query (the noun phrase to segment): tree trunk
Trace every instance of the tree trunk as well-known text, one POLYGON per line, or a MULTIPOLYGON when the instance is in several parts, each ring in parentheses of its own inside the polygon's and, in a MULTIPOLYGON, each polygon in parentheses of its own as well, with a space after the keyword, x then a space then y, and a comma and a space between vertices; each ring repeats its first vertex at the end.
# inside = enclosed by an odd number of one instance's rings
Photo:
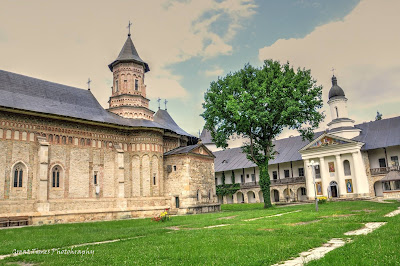
POLYGON ((258 166, 260 171, 260 179, 259 183, 263 194, 264 202, 264 208, 267 208, 272 207, 270 193, 270 179, 268 171, 268 162, 258 166))

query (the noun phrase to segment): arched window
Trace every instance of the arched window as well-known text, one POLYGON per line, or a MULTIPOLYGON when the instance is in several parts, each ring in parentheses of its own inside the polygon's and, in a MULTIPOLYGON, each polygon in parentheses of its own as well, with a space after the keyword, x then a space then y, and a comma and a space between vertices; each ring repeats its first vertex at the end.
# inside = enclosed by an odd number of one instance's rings
POLYGON ((60 178, 61 174, 60 176, 61 168, 59 166, 55 166, 52 171, 52 187, 58 187, 56 188, 60 187, 60 178))
POLYGON ((14 171, 13 187, 22 187, 23 178, 24 172, 24 168, 22 164, 20 163, 14 167, 14 171))
POLYGON ((135 90, 138 91, 139 85, 138 83, 138 79, 135 79, 135 90))
POLYGON ((82 138, 80 141, 80 145, 83 146, 85 146, 85 139, 82 138))
POLYGON ((336 116, 338 119, 339 117, 338 108, 336 107, 335 106, 336 116))
POLYGON ((66 137, 64 135, 62 138, 62 144, 66 144, 66 137))
POLYGON ((211 200, 211 190, 209 190, 208 195, 209 200, 211 200))
POLYGON ((350 176, 351 174, 350 162, 347 160, 346 159, 343 163, 344 168, 344 172, 345 176, 350 176))

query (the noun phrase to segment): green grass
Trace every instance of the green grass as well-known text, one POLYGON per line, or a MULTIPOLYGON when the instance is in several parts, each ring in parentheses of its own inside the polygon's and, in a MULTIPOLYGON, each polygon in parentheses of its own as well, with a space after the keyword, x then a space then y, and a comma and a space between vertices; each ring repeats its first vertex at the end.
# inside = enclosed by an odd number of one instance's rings
POLYGON ((47 265, 68 265, 85 264, 92 265, 105 264, 109 265, 122 264, 155 265, 269 265, 295 257, 301 252, 320 246, 335 237, 345 237, 342 233, 361 228, 365 222, 384 221, 389 223, 367 236, 351 237, 353 242, 331 252, 325 258, 309 264, 328 265, 396 265, 400 260, 400 230, 400 216, 385 219, 383 215, 396 209, 400 203, 387 204, 359 201, 337 202, 320 205, 320 211, 316 213, 312 204, 294 206, 276 207, 266 210, 262 209, 262 204, 245 204, 223 205, 221 212, 209 214, 178 216, 165 223, 159 223, 144 219, 103 222, 41 226, 0 230, 0 254, 9 254, 15 250, 60 248, 75 244, 139 236, 143 237, 105 244, 74 249, 94 251, 94 255, 62 255, 54 253, 50 255, 24 255, 5 259, 0 263, 25 262, 47 265), (277 217, 270 217, 247 222, 242 220, 288 212, 296 210, 302 211, 277 217), (207 229, 203 227, 228 223, 228 226, 207 229), (165 227, 177 226, 182 229, 174 232, 165 227), (319 220, 321 221, 301 225, 297 223, 319 220), (217 219, 217 218, 235 216, 231 219, 217 219), (354 214, 350 216, 340 216, 340 215, 354 214))

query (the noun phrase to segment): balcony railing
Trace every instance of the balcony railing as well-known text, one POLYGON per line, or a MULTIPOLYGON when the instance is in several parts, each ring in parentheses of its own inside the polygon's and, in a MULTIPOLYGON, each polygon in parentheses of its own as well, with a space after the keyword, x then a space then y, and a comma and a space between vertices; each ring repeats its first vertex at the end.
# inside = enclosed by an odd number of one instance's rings
POLYGON ((304 183, 305 181, 305 177, 303 176, 304 177, 299 177, 287 178, 281 179, 271 180, 271 185, 287 184, 294 183, 304 183))
POLYGON ((396 171, 400 171, 400 166, 395 166, 391 167, 387 167, 373 168, 369 169, 371 170, 371 175, 380 175, 385 174, 392 170, 396 171))
MULTIPOLYGON (((295 177, 291 178, 287 178, 281 179, 271 180, 271 185, 289 184, 298 183, 304 183, 305 181, 305 177, 295 177)), ((259 182, 254 181, 250 181, 252 182, 240 183, 240 188, 244 189, 245 188, 259 187, 259 182)))

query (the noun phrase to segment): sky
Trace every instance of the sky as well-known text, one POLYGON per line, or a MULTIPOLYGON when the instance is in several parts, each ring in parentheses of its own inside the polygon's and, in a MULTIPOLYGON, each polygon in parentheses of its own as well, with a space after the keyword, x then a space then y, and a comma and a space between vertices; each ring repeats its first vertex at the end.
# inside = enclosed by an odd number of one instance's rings
MULTIPOLYGON (((168 100, 167 109, 179 126, 196 137, 205 124, 201 115, 204 95, 212 81, 243 68, 246 63, 260 67, 265 59, 288 61, 295 67, 311 69, 312 75, 323 88, 324 110, 327 116, 320 128, 325 129, 327 123, 331 120, 327 103, 329 90, 331 86, 332 68, 348 99, 349 116, 358 123, 374 120, 377 110, 386 118, 399 115, 400 89, 400 36, 399 32, 400 18, 400 0, 230 0, 156 0, 70 1, 38 0, 32 1, 10 0, 0 0, 0 69, 54 82, 85 89, 88 78, 92 79, 91 90, 101 105, 106 108, 111 94, 112 74, 107 66, 116 59, 127 37, 128 20, 132 22, 132 39, 141 58, 149 64, 151 70, 146 75, 147 93, 152 111, 158 109, 157 97, 168 100)), ((292 133, 286 130, 280 137, 284 137, 292 133)))

